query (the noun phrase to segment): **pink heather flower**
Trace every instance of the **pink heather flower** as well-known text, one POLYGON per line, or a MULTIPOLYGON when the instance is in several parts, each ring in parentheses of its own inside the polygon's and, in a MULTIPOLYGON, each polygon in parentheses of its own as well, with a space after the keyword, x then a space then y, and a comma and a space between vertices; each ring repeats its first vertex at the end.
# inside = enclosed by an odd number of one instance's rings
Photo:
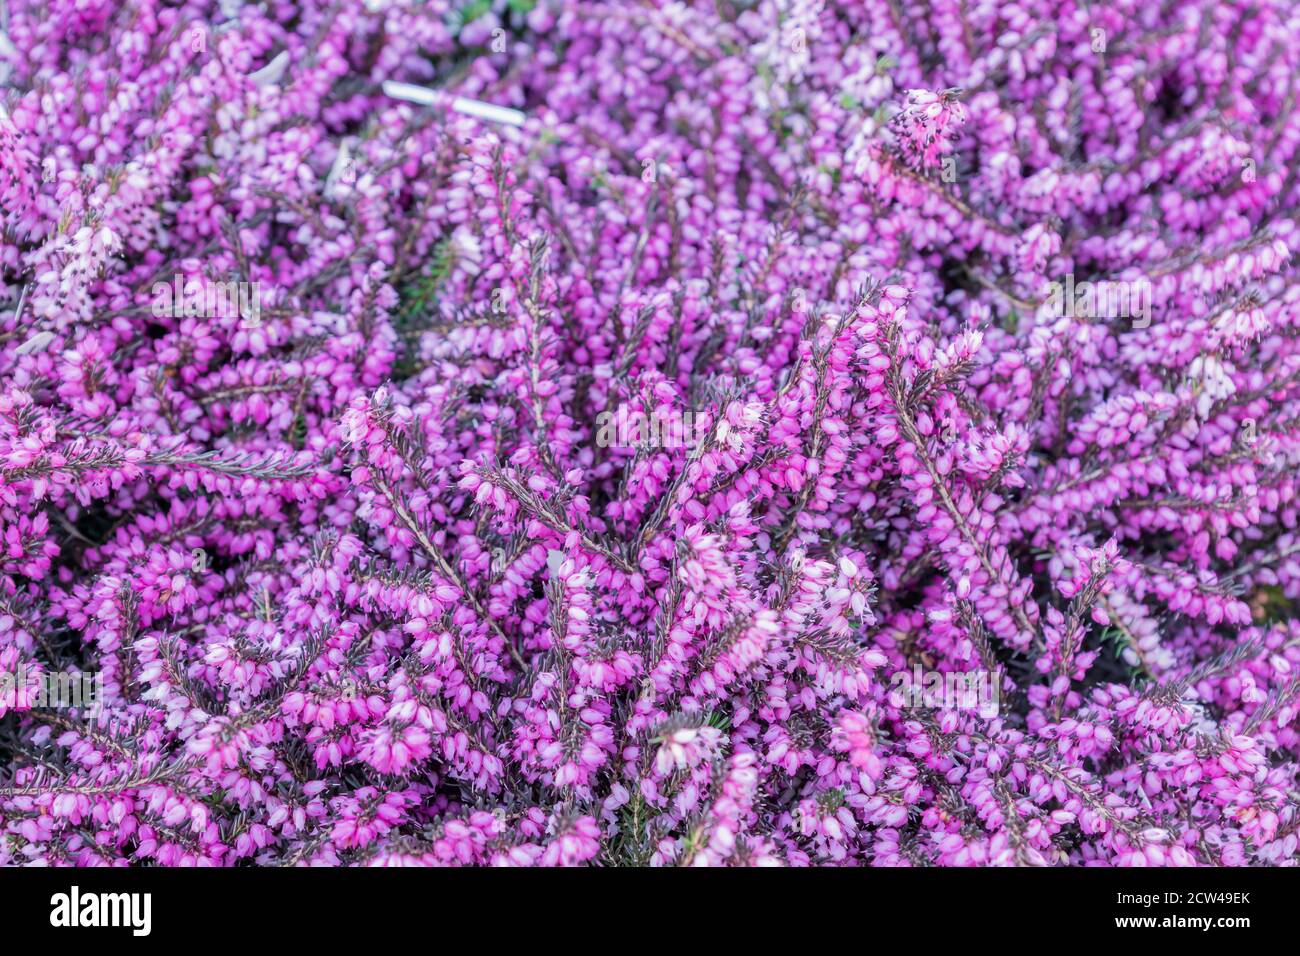
POLYGON ((951 141, 968 117, 968 111, 958 98, 961 91, 951 89, 936 93, 925 89, 906 90, 906 98, 902 108, 892 119, 891 124, 904 155, 924 168, 934 167, 941 156, 945 155, 951 150, 951 141))
POLYGON ((1287 3, 1260 2, 1234 29, 1202 29, 1203 5, 1180 2, 1077 16, 1048 7, 934 0, 919 12, 869 0, 763 0, 748 4, 428 3, 163 4, 9 0, 0 74, 0 719, 0 865, 693 866, 1282 866, 1300 854, 1300 546, 1294 504, 1300 494, 1300 309, 1296 102, 1283 80, 1300 70, 1300 23, 1287 3), (432 107, 387 94, 427 86, 432 107))

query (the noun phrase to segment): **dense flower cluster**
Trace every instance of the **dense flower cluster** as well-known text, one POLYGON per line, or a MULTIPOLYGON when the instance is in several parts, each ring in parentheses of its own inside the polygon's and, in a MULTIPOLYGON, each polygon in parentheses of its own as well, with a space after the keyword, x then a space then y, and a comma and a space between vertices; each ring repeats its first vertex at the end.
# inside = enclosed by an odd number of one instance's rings
POLYGON ((1294 863, 1300 838, 1300 472, 1300 284, 1292 283, 1300 201, 1300 11, 1289 0, 1057 3, 1034 0, 625 0, 268 0, 261 2, 9 0, 0 30, 0 672, 0 776, 0 864, 1196 865, 1294 863), (689 425, 687 442, 596 441, 603 412, 689 425), (96 699, 42 707, 28 685, 92 673, 96 699), (426 105, 395 97, 395 82, 429 89, 426 105))

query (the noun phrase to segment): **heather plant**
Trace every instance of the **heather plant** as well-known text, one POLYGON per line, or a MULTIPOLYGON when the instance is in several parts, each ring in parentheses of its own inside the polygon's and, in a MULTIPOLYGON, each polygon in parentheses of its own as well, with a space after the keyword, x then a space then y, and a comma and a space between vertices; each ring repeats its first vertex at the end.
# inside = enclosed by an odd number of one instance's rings
POLYGON ((0 688, 0 865, 1291 865, 1300 839, 1300 530, 1300 287, 1295 278, 1300 14, 1290 2, 727 0, 705 3, 563 0, 206 2, 8 0, 0 22, 0 672, 95 675, 94 706, 41 706, 12 679, 0 688), (684 423, 671 440, 600 439, 611 419, 684 423))

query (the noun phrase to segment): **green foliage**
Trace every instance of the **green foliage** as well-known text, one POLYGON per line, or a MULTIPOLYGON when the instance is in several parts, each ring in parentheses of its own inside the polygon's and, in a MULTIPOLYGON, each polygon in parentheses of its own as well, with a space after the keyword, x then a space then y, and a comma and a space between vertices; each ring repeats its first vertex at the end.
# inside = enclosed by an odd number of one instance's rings
POLYGON ((471 2, 455 11, 452 15, 453 26, 457 31, 487 13, 491 10, 491 0, 471 0, 471 2))
POLYGON ((444 239, 432 249, 425 267, 399 290, 399 303, 392 322, 403 344, 402 353, 394 370, 394 379, 403 380, 414 374, 418 368, 418 346, 420 334, 429 326, 428 318, 435 312, 439 291, 449 274, 454 263, 450 240, 444 239))

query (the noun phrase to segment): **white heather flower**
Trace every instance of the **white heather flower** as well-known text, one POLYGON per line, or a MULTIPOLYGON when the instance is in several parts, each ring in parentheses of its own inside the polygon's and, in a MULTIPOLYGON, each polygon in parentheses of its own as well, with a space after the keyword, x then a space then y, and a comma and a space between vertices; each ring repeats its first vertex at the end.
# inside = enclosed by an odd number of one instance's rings
POLYGON ((1226 365, 1213 355, 1199 355, 1192 362, 1188 371, 1189 377, 1201 387, 1197 402, 1198 416, 1203 420, 1208 417, 1210 410, 1214 403, 1235 393, 1236 388, 1229 375, 1233 370, 1230 365, 1226 365))
POLYGON ((454 230, 450 238, 450 249, 455 266, 470 276, 477 275, 481 268, 482 252, 478 239, 464 224, 454 230))
POLYGON ((661 775, 666 775, 676 769, 686 769, 695 766, 717 753, 721 739, 721 732, 715 728, 706 726, 697 728, 690 727, 674 730, 665 736, 656 756, 656 768, 661 775))

